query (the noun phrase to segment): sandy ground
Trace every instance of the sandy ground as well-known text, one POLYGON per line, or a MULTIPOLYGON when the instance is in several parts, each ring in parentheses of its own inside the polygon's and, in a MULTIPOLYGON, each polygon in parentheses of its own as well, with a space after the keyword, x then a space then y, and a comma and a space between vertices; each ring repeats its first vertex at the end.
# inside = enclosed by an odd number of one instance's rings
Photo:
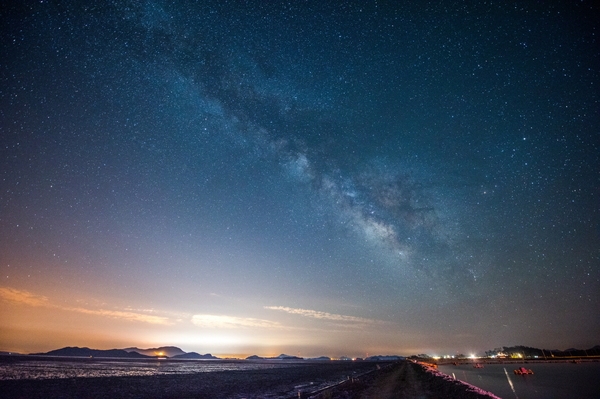
POLYGON ((310 398, 319 399, 374 398, 380 399, 395 398, 425 399, 432 398, 490 399, 491 397, 468 391, 466 387, 454 381, 449 381, 426 371, 423 367, 409 362, 378 365, 370 362, 326 362, 274 369, 217 372, 190 374, 161 375, 149 377, 120 377, 35 380, 0 380, 0 396, 7 399, 18 398, 34 399, 38 398, 53 399, 88 398, 92 399, 117 398, 188 398, 259 399, 310 398))

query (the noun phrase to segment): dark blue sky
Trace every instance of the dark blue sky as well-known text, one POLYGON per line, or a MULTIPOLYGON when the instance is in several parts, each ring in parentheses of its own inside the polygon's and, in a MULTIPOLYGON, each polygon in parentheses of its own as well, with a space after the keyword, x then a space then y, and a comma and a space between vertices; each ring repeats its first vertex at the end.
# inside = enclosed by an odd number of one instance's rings
POLYGON ((183 1, 101 2, 93 6, 57 1, 26 2, 2 8, 0 80, 0 261, 4 322, 0 332, 6 350, 32 351, 76 344, 103 347, 176 344, 189 351, 235 354, 363 355, 367 353, 453 353, 519 344, 549 348, 592 347, 600 336, 599 95, 598 7, 589 1, 466 4, 438 1, 391 4, 387 2, 293 2, 183 1))

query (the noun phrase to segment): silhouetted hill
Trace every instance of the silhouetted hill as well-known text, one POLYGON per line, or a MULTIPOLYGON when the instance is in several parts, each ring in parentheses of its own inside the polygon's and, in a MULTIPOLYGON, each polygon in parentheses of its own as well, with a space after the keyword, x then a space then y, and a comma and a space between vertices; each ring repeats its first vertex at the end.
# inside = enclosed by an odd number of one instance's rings
POLYGON ((44 353, 34 353, 33 355, 61 356, 84 357, 109 357, 132 358, 147 358, 151 356, 142 355, 136 352, 129 352, 119 349, 101 350, 84 347, 66 347, 60 349, 54 350, 44 353))
POLYGON ((295 356, 283 354, 280 354, 280 355, 272 359, 290 360, 303 360, 303 358, 295 356))
POLYGON ((143 355, 149 356, 172 357, 185 354, 186 352, 179 348, 174 346, 161 346, 163 347, 154 348, 142 349, 135 347, 131 347, 123 349, 128 352, 136 352, 143 355))
POLYGON ((202 355, 195 352, 190 352, 182 354, 171 357, 174 359, 198 359, 211 360, 215 360, 220 359, 210 354, 208 354, 202 355))
POLYGON ((245 359, 248 360, 304 360, 303 358, 284 354, 280 354, 279 356, 275 357, 262 357, 255 355, 250 356, 245 359))

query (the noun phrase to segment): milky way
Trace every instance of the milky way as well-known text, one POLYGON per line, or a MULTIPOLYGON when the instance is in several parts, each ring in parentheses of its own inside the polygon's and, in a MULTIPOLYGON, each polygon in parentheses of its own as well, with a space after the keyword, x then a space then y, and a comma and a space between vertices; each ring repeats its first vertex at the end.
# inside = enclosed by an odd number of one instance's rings
POLYGON ((194 351, 231 354, 290 351, 322 355, 480 350, 516 344, 557 348, 597 345, 600 280, 598 97, 597 7, 590 2, 457 5, 449 2, 390 5, 376 2, 343 4, 186 1, 103 2, 95 6, 45 1, 5 7, 2 12, 0 222, 0 296, 11 316, 0 335, 10 350, 43 350, 36 342, 41 331, 53 337, 52 345, 117 346, 176 344, 194 351), (89 318, 78 323, 79 339, 62 327, 77 315, 89 318), (146 324, 161 326, 145 331, 146 324))

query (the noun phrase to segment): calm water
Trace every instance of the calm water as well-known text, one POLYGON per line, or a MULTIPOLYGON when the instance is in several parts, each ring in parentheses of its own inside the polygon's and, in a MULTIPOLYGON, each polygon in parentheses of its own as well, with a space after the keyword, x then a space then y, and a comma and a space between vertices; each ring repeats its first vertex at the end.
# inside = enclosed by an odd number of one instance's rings
POLYGON ((170 374, 186 374, 233 370, 244 370, 286 367, 293 367, 294 363, 285 362, 273 363, 266 362, 234 361, 154 360, 104 359, 70 358, 36 358, 0 356, 0 380, 23 379, 40 379, 88 377, 142 376, 148 376, 170 374))
POLYGON ((458 366, 450 365, 439 366, 439 371, 493 393, 504 399, 560 399, 567 398, 600 399, 600 362, 583 362, 578 364, 564 363, 497 364, 487 365, 481 369, 476 369, 469 365, 462 365, 458 366), (522 366, 534 371, 534 375, 514 375, 513 370, 522 366))

